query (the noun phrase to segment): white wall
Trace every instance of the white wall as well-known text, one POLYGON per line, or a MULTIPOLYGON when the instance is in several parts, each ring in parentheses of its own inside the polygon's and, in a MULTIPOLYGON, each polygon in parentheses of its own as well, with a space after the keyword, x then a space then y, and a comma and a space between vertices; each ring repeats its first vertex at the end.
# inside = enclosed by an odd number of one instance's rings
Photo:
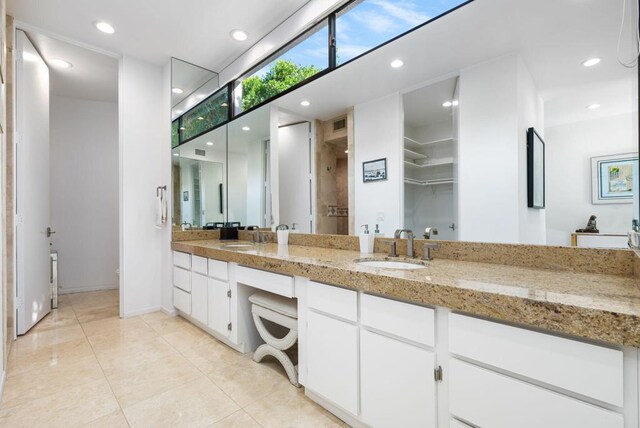
POLYGON ((285 224, 291 228, 296 222, 296 229, 303 233, 311 233, 311 216, 310 153, 309 135, 310 131, 310 122, 305 122, 298 124, 279 128, 279 188, 280 192, 279 203, 279 223, 285 224))
POLYGON ((509 55, 462 70, 460 77, 459 115, 458 168, 459 191, 458 195, 459 225, 459 239, 466 241, 517 243, 545 243, 545 210, 535 210, 527 208, 526 178, 526 128, 533 126, 541 130, 543 126, 543 106, 532 79, 518 55, 509 55))
POLYGON ((608 204, 596 205, 592 204, 591 173, 591 157, 632 152, 636 152, 638 148, 635 144, 634 131, 637 127, 637 115, 630 113, 586 121, 571 123, 547 128, 545 135, 547 183, 551 184, 547 188, 547 243, 553 245, 570 245, 570 233, 585 226, 590 215, 596 215, 598 228, 601 232, 626 233, 630 228, 633 216, 633 204, 608 204))
POLYGON ((52 96, 50 112, 51 160, 51 203, 52 227, 57 233, 52 237, 53 249, 58 251, 59 283, 63 293, 117 288, 118 246, 118 107, 116 103, 90 101, 52 96))
MULTIPOLYGON (((156 186, 170 185, 170 126, 168 93, 170 88, 166 70, 125 55, 120 61, 119 82, 120 164, 120 260, 121 282, 121 316, 130 316, 160 309, 161 305, 167 309, 171 307, 168 295, 162 291, 168 285, 166 263, 170 263, 168 242, 169 224, 162 229, 155 228, 155 206, 156 186)), ((172 193, 168 187, 168 197, 172 193)))
POLYGON ((394 231, 403 225, 403 171, 402 138, 403 132, 402 99, 398 92, 382 98, 355 106, 354 111, 355 185, 355 219, 356 233, 360 233, 362 224, 368 224, 372 232, 375 224, 379 224, 381 232, 388 236, 393 236, 394 231), (364 183, 362 175, 362 163, 368 161, 387 157, 387 181, 364 183), (383 216, 384 220, 378 220, 379 216, 383 216))
MULTIPOLYGON (((523 244, 537 244, 542 245, 546 244, 546 209, 540 209, 528 208, 527 177, 527 131, 530 127, 534 127, 544 140, 544 103, 538 92, 532 77, 519 57, 518 59, 518 127, 517 131, 518 141, 518 164, 519 168, 518 185, 519 197, 518 201, 519 217, 519 242, 523 244)), ((547 181, 547 185, 554 185, 554 182, 547 181)))

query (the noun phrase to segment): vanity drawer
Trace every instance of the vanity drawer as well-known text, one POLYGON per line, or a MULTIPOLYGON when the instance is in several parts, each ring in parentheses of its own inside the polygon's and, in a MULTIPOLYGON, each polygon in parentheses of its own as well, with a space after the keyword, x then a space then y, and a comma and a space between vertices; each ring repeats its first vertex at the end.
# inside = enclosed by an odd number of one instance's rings
POLYGON ((618 406, 623 406, 623 351, 599 346, 493 322, 452 313, 449 318, 450 336, 450 352, 474 360, 608 403, 618 406))
POLYGON ((207 259, 203 257, 193 255, 192 258, 192 266, 191 271, 205 275, 209 274, 208 273, 207 264, 207 259))
POLYGON ((358 319, 357 302, 357 292, 338 287, 309 281, 307 291, 307 303, 309 307, 356 323, 358 319))
POLYGON ((173 285, 187 292, 191 292, 191 271, 183 269, 179 267, 173 266, 173 285))
MULTIPOLYGON (((623 428, 624 420, 622 415, 516 379, 455 359, 450 360, 449 399, 451 414, 476 426, 498 428, 533 428, 546 427, 581 428, 623 428)), ((584 377, 588 378, 590 374, 584 373, 584 377)))
POLYGON ((182 290, 178 288, 174 287, 173 290, 173 301, 174 307, 180 311, 188 315, 191 315, 191 295, 182 290))
POLYGON ((183 268, 186 269, 191 269, 191 254, 175 251, 173 251, 173 262, 174 266, 178 266, 183 268))
POLYGON ((406 339, 429 346, 435 346, 435 312, 433 309, 375 296, 363 294, 361 298, 361 317, 362 325, 406 339))
POLYGON ((295 296, 293 290, 294 286, 292 277, 273 273, 241 266, 238 266, 236 277, 238 283, 240 283, 276 294, 291 298, 295 296))
POLYGON ((210 277, 216 278, 224 281, 228 281, 228 263, 226 262, 212 259, 208 259, 208 273, 210 277))

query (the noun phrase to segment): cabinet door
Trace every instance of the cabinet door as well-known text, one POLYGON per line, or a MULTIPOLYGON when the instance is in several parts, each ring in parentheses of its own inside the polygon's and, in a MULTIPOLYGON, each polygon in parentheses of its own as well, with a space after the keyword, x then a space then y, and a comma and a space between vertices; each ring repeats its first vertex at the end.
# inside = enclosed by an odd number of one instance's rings
POLYGON ((191 285, 192 307, 191 316, 205 325, 207 325, 207 284, 208 278, 203 275, 195 273, 191 273, 191 285))
POLYGON ((229 336, 230 332, 228 328, 230 321, 230 300, 228 296, 229 287, 229 283, 210 278, 209 277, 208 282, 208 326, 220 334, 225 336, 229 336))
POLYGON ((307 322, 307 387, 324 398, 354 415, 358 415, 358 329, 355 325, 309 311, 307 322))
POLYGON ((361 405, 362 417, 365 423, 373 427, 423 427, 428 428, 436 426, 436 409, 434 373, 435 361, 434 353, 363 329, 360 334, 361 405))

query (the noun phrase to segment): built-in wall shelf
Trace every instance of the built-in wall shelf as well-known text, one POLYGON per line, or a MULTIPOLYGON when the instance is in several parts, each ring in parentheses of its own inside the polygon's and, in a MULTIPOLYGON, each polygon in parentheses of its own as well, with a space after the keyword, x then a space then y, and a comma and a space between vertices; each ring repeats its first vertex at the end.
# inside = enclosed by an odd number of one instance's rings
POLYGON ((429 168, 440 166, 453 165, 453 157, 447 157, 445 158, 436 158, 419 160, 415 161, 411 161, 405 160, 404 162, 407 167, 418 169, 429 168))
POLYGON ((405 149, 415 151, 419 150, 429 145, 441 144, 445 144, 453 142, 455 138, 448 138, 423 142, 418 141, 406 136, 405 135, 404 140, 405 149))
POLYGON ((406 148, 404 150, 404 156, 405 160, 411 160, 411 161, 427 159, 427 156, 421 153, 416 152, 406 148))
POLYGON ((451 178, 439 179, 425 180, 420 180, 406 177, 404 181, 407 184, 422 186, 432 186, 448 184, 453 184, 455 179, 451 178))

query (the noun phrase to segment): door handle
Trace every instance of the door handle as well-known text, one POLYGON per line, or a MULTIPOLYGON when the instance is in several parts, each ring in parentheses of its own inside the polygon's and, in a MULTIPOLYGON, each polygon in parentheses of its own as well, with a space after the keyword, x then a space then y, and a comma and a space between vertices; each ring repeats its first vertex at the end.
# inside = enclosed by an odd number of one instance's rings
POLYGON ((57 233, 50 228, 52 227, 47 227, 46 231, 46 235, 47 237, 51 237, 51 235, 57 233))

